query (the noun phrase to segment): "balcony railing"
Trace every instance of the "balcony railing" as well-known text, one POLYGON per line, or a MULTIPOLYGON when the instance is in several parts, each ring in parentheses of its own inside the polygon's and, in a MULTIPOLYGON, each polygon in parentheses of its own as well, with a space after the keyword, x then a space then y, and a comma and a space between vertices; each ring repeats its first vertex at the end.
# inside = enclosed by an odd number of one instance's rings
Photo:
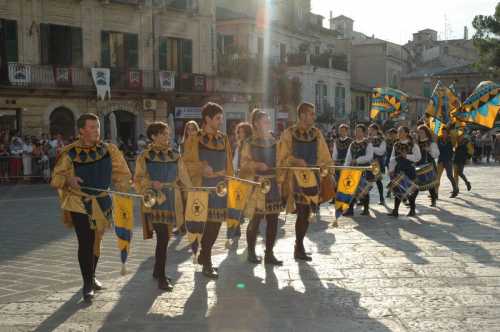
MULTIPOLYGON (((95 87, 90 68, 49 65, 31 65, 16 63, 9 63, 8 68, 3 68, 0 72, 0 85, 24 88, 71 89, 95 89, 95 87)), ((178 74, 174 72, 133 69, 126 69, 110 68, 110 85, 111 89, 119 90, 145 92, 159 92, 164 91, 187 92, 207 92, 207 79, 206 75, 200 74, 184 73, 178 74), (160 81, 160 76, 164 82, 163 87, 160 81)))

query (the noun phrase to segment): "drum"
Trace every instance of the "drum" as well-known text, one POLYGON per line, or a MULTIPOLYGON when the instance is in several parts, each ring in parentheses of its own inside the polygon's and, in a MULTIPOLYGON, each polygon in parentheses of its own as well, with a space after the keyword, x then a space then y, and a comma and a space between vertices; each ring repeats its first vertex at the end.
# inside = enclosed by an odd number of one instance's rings
POLYGON ((409 177, 402 173, 395 176, 391 181, 388 186, 390 191, 401 200, 405 200, 406 199, 417 191, 418 187, 409 177))
POLYGON ((356 199, 360 199, 364 197, 369 193, 373 186, 373 182, 367 180, 367 179, 365 175, 363 175, 360 180, 356 193, 354 197, 356 199))
POLYGON ((424 191, 428 190, 438 185, 438 181, 436 169, 432 163, 428 163, 420 166, 417 166, 416 171, 416 183, 420 191, 424 191))

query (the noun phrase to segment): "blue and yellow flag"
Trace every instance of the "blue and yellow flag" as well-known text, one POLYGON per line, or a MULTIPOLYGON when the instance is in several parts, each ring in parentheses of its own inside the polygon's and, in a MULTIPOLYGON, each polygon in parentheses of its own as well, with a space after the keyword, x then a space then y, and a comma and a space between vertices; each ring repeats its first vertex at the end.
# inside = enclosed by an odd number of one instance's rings
POLYGON ((358 169, 344 169, 341 170, 338 182, 336 195, 335 202, 336 213, 335 213, 337 220, 348 208, 353 199, 361 179, 363 171, 358 169))
POLYGON ((122 266, 122 276, 126 273, 125 263, 126 263, 130 249, 130 245, 132 237, 132 232, 134 225, 133 202, 133 198, 120 195, 113 195, 113 207, 114 205, 113 215, 115 223, 115 232, 118 238, 118 247, 120 251, 122 266))
POLYGON ((464 102, 461 108, 452 114, 459 120, 470 123, 473 123, 484 126, 488 128, 493 128, 497 116, 500 109, 500 85, 490 81, 484 81, 479 84, 471 95, 464 102))
POLYGON ((209 192, 205 191, 189 191, 187 197, 185 216, 186 232, 187 230, 188 239, 190 243, 200 243, 208 217, 208 212, 209 192))
POLYGON ((439 137, 442 135, 443 123, 439 118, 431 117, 429 117, 429 127, 434 134, 439 137))
POLYGON ((370 118, 374 121, 381 112, 388 114, 390 118, 394 118, 398 116, 402 112, 408 111, 408 95, 401 91, 393 88, 374 88, 371 97, 371 101, 370 118))
POLYGON ((227 232, 228 238, 233 238, 236 236, 236 232, 243 216, 243 213, 252 192, 253 186, 251 183, 246 182, 235 179, 228 179, 227 214, 227 232))
POLYGON ((454 110, 460 108, 460 101, 457 95, 455 94, 453 89, 445 86, 439 81, 438 81, 432 95, 426 110, 426 114, 431 117, 438 119, 441 125, 449 125, 452 120, 451 113, 454 110))

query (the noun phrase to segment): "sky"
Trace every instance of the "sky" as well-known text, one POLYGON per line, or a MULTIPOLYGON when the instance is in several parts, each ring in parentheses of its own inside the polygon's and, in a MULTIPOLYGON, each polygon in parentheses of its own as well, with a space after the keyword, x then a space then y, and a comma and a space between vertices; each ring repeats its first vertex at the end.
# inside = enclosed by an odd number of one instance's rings
POLYGON ((472 21, 476 15, 493 15, 497 1, 487 0, 420 0, 416 1, 400 0, 382 0, 378 1, 354 0, 337 1, 333 0, 311 0, 312 12, 325 16, 324 26, 329 26, 328 19, 332 10, 334 17, 341 15, 348 16, 354 20, 354 30, 372 36, 399 44, 404 44, 411 40, 414 32, 428 28, 438 31, 438 39, 457 39, 464 37, 464 26, 469 26, 469 38, 473 37, 474 31, 472 27, 472 21))

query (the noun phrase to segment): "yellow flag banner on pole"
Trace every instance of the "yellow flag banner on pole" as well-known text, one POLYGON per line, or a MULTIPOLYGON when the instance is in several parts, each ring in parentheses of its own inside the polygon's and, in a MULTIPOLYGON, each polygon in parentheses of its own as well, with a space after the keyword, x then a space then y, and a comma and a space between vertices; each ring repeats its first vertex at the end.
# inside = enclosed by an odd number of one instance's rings
POLYGON ((208 218, 208 209, 209 193, 206 191, 189 191, 187 196, 187 200, 185 214, 185 220, 188 239, 191 243, 198 242, 200 241, 204 231, 205 224, 208 218))
POLYGON ((340 217, 348 208, 353 199, 360 182, 362 175, 362 170, 356 169, 343 169, 340 173, 335 201, 336 214, 336 218, 340 217))
POLYGON ((113 195, 113 213, 115 224, 115 232, 118 238, 118 247, 120 251, 122 264, 122 275, 126 274, 125 264, 127 260, 130 249, 130 245, 132 237, 132 232, 134 225, 133 202, 133 198, 120 195, 113 195))
POLYGON ((250 183, 242 181, 235 179, 229 179, 228 184, 228 193, 227 200, 228 216, 227 220, 228 236, 230 238, 234 237, 238 227, 240 225, 240 221, 243 216, 243 213, 252 193, 253 185, 250 183))

